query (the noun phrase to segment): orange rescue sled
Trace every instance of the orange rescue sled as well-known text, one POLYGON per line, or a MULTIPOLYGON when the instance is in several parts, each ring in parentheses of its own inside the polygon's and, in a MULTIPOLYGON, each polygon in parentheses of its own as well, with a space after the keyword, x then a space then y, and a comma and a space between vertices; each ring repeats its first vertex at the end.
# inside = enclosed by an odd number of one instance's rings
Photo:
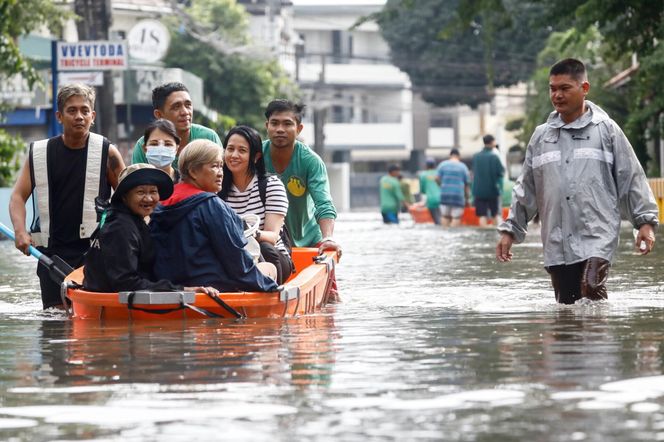
MULTIPOLYGON (((410 205, 409 211, 415 223, 433 224, 433 220, 429 211, 426 206, 414 205, 410 205)), ((479 226, 479 219, 475 213, 475 208, 471 207, 466 207, 461 218, 461 225, 466 226, 479 226)), ((507 218, 509 211, 509 207, 502 207, 502 212, 503 220, 507 218)), ((489 223, 491 223, 492 219, 488 219, 489 223)))
POLYGON ((313 313, 325 305, 329 300, 334 278, 334 270, 339 257, 336 252, 328 251, 318 257, 316 248, 293 248, 293 260, 297 272, 275 292, 247 292, 221 293, 217 300, 203 293, 182 292, 162 293, 155 293, 143 291, 114 293, 90 292, 76 286, 83 280, 83 267, 79 268, 69 275, 65 281, 67 296, 71 302, 71 315, 73 319, 152 320, 217 317, 234 318, 266 318, 285 317, 313 313))

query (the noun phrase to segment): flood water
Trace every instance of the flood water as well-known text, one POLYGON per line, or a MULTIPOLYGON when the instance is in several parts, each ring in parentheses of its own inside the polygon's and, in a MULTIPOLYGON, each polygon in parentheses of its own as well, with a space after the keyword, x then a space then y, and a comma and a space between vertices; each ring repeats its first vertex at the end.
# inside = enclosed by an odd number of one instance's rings
POLYGON ((96 321, 70 322, 57 312, 41 312, 34 258, 21 256, 7 240, 0 245, 0 439, 23 441, 71 440, 176 441, 236 440, 255 441, 428 441, 647 441, 664 439, 664 270, 664 241, 647 257, 633 255, 631 229, 624 228, 619 252, 608 283, 610 301, 570 306, 556 306, 542 260, 538 233, 532 233, 525 244, 515 246, 513 263, 501 264, 494 261, 495 231, 466 228, 447 230, 405 222, 399 226, 383 226, 377 214, 353 213, 341 215, 335 234, 345 251, 336 273, 343 301, 316 315, 285 320, 217 321, 213 320, 151 324, 102 324, 96 321))

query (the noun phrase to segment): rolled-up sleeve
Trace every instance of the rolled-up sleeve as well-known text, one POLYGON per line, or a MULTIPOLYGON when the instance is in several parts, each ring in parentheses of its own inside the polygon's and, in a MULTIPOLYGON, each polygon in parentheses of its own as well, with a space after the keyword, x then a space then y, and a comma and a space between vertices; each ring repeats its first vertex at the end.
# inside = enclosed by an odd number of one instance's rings
POLYGON ((325 165, 321 159, 315 159, 318 161, 312 161, 309 169, 309 175, 308 180, 309 192, 314 202, 315 208, 314 215, 317 221, 321 219, 336 219, 337 213, 331 196, 327 171, 325 165))

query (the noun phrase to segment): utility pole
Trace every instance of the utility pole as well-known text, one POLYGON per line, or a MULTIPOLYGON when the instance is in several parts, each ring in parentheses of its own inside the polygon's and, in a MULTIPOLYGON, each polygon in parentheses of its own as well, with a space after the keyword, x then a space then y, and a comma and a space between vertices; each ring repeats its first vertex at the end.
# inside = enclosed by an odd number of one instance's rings
MULTIPOLYGON (((77 28, 79 40, 109 40, 109 29, 112 21, 111 12, 111 0, 74 0, 74 12, 83 19, 77 22, 77 28)), ((97 95, 96 106, 98 110, 97 128, 94 132, 101 134, 113 142, 117 142, 117 125, 116 112, 113 93, 114 93, 113 76, 112 71, 106 70, 103 75, 104 85, 96 88, 97 95)))
POLYGON ((321 57, 321 70, 319 75, 319 79, 316 83, 314 88, 313 105, 314 143, 314 150, 324 161, 325 141, 324 126, 325 126, 327 111, 327 106, 324 102, 325 97, 324 91, 325 83, 326 57, 324 53, 321 57))

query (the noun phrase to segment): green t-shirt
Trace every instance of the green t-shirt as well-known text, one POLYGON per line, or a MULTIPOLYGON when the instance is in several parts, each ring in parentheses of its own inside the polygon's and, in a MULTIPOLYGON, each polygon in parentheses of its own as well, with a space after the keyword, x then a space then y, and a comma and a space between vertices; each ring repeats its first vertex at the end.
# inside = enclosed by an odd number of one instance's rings
MULTIPOLYGON (((286 220, 287 226, 296 246, 303 247, 311 247, 317 244, 323 237, 318 223, 319 219, 336 219, 337 213, 330 193, 328 177, 324 162, 316 153, 303 143, 296 141, 292 158, 283 173, 277 175, 281 180, 286 188, 289 205, 286 220)), ((267 140, 263 142, 263 154, 267 172, 276 174, 270 153, 271 141, 267 140)))
POLYGON ((426 196, 426 204, 427 208, 434 209, 440 206, 440 186, 436 181, 438 174, 436 169, 429 169, 419 173, 419 177, 420 193, 426 196))
POLYGON ((390 175, 386 175, 380 178, 380 208, 382 213, 399 213, 402 201, 404 201, 404 196, 402 192, 400 182, 397 178, 390 175))
MULTIPOLYGON (((196 124, 192 124, 190 130, 190 135, 189 142, 198 139, 207 139, 212 141, 221 146, 221 141, 216 132, 211 129, 201 125, 196 124)), ((141 163, 148 163, 146 153, 143 148, 144 144, 144 140, 142 136, 136 143, 132 155, 132 164, 141 163)), ((172 164, 173 168, 177 169, 178 158, 176 158, 172 164)))
POLYGON ((473 177, 472 192, 474 199, 491 199, 502 195, 503 179, 505 170, 498 155, 490 148, 485 147, 482 151, 474 155, 472 162, 473 177))

